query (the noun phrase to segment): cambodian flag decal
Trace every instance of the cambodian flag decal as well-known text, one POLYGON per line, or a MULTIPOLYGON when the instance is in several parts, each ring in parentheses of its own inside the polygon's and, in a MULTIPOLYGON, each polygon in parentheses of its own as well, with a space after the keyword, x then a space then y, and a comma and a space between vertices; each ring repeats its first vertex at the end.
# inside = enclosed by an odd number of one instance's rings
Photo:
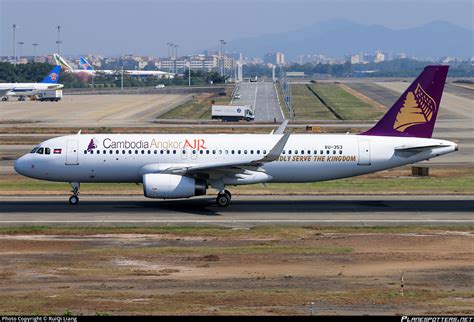
POLYGON ((54 149, 53 152, 53 154, 61 154, 62 153, 62 149, 54 149))

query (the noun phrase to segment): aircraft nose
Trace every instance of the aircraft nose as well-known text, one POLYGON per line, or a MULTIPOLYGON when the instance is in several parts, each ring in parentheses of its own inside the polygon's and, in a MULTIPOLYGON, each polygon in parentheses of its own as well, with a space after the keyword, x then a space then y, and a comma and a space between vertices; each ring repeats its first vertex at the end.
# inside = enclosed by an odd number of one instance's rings
POLYGON ((28 175, 26 174, 26 170, 27 164, 26 166, 27 161, 26 160, 26 156, 22 156, 16 160, 14 164, 14 170, 18 173, 22 175, 28 175))

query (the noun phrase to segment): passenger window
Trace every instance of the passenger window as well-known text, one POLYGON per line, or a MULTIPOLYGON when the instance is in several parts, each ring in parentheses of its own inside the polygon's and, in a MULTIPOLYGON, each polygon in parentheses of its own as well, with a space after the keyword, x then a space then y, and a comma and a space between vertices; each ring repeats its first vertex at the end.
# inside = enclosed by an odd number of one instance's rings
POLYGON ((106 150, 103 150, 103 154, 106 154, 106 150))
POLYGON ((146 152, 143 150, 141 150, 141 154, 144 154, 146 152))
POLYGON ((298 153, 297 149, 296 151, 295 149, 294 154, 297 155, 298 153))
POLYGON ((116 154, 119 154, 119 150, 116 150, 116 154))
POLYGON ((253 154, 255 152, 252 150, 250 150, 250 154, 253 154))
POLYGON ((333 150, 333 154, 336 154, 336 150, 333 150))
POLYGON ((218 154, 221 155, 222 154, 222 150, 218 150, 218 154))
POLYGON ((257 150, 257 154, 260 154, 260 150, 257 150))
POLYGON ((100 150, 97 150, 97 154, 100 154, 100 150))
POLYGON ((138 154, 138 150, 135 150, 135 154, 138 154))
POLYGON ((110 149, 109 154, 113 154, 113 151, 111 150, 110 149))
POLYGON ((216 150, 214 150, 213 149, 212 154, 216 154, 216 150))
POLYGON ((304 150, 301 150, 301 154, 304 155, 304 150))
POLYGON ((291 152, 293 151, 289 150, 288 149, 288 154, 291 155, 291 152))
POLYGON ((157 150, 154 150, 154 154, 157 154, 157 150))
POLYGON ((164 151, 162 150, 160 150, 160 154, 164 154, 164 151))
POLYGON ((126 151, 124 150, 122 150, 122 154, 126 154, 126 151))
POLYGON ((149 150, 148 149, 147 154, 151 154, 151 150, 149 150))
POLYGON ((331 152, 328 150, 326 150, 326 154, 329 154, 331 152))
POLYGON ((310 149, 309 151, 308 149, 307 154, 310 155, 311 153, 310 149))
POLYGON ((166 150, 166 153, 169 154, 170 154, 170 150, 166 150))
MULTIPOLYGON (((87 154, 87 150, 84 150, 84 154, 87 154)), ((35 153, 37 151, 33 152, 32 150, 32 153, 35 153)))
POLYGON ((202 150, 200 150, 199 153, 202 154, 205 152, 202 150))
POLYGON ((317 154, 317 150, 314 150, 313 152, 316 156, 317 154))
POLYGON ((234 154, 235 152, 235 150, 231 150, 231 154, 234 154))
POLYGON ((196 150, 193 150, 192 153, 195 154, 196 154, 196 150))
POLYGON ((247 150, 244 150, 244 154, 247 154, 247 150))
POLYGON ((238 150, 238 154, 241 154, 241 150, 238 150))
POLYGON ((342 154, 342 150, 341 151, 340 149, 339 154, 342 154))
POLYGON ((226 156, 229 152, 228 150, 225 150, 225 151, 226 156))
POLYGON ((206 154, 210 154, 210 151, 208 150, 206 150, 206 154))
POLYGON ((263 154, 266 154, 266 150, 263 150, 263 154))
POLYGON ((323 150, 320 150, 320 154, 323 154, 324 153, 323 150))
POLYGON ((176 154, 176 150, 173 150, 173 154, 176 154))
POLYGON ((283 156, 285 154, 285 150, 283 150, 282 152, 283 156))
POLYGON ((186 150, 182 150, 182 154, 186 154, 186 150))

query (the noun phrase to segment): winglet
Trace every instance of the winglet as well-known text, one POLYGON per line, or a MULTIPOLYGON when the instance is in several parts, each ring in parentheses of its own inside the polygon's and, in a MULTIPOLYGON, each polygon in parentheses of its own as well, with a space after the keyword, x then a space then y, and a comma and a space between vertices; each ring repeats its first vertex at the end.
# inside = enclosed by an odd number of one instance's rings
POLYGON ((269 162, 276 161, 279 157, 285 146, 290 136, 290 133, 285 133, 265 157, 257 161, 258 162, 269 162))
POLYGON ((80 136, 82 129, 80 129, 77 134, 78 136, 79 134, 80 136))
POLYGON ((288 124, 288 120, 284 120, 282 124, 279 126, 277 130, 271 132, 273 133, 270 134, 283 134, 288 124))

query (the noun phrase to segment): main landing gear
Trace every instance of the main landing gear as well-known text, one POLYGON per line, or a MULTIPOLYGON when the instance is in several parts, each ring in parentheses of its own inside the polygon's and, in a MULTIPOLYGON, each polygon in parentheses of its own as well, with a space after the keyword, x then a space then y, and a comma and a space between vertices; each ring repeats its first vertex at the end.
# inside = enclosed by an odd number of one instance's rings
POLYGON ((69 198, 69 203, 72 205, 77 205, 79 201, 79 196, 78 198, 79 193, 80 183, 78 182, 72 182, 70 183, 72 190, 70 191, 74 194, 69 198))
POLYGON ((227 190, 220 191, 217 197, 216 200, 217 205, 221 207, 227 207, 229 204, 232 197, 231 193, 227 190))

